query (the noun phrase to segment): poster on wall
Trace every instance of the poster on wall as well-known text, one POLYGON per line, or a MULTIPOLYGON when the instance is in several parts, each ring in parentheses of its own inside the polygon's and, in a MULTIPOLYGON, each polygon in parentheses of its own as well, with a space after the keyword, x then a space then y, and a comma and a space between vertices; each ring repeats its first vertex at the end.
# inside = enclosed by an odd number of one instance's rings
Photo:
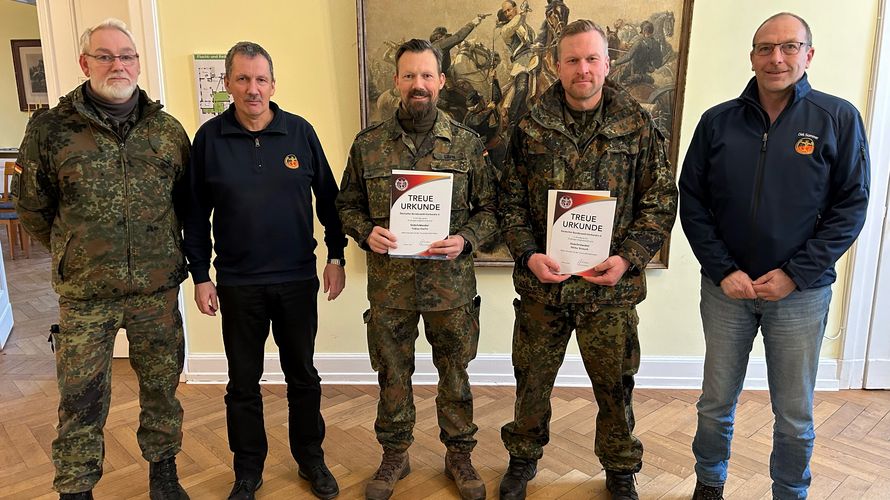
POLYGON ((225 111, 233 101, 231 96, 225 87, 224 81, 225 71, 225 54, 195 54, 193 59, 195 75, 197 106, 199 121, 199 125, 203 125, 207 121, 225 111))
MULTIPOLYGON (((693 0, 631 0, 620 2, 608 0, 425 0, 357 0, 361 118, 364 127, 392 117, 400 103, 399 91, 394 87, 395 53, 400 44, 412 38, 428 39, 443 52, 442 69, 446 76, 445 88, 440 93, 438 107, 479 133, 485 143, 494 166, 500 171, 513 125, 557 79, 556 48, 558 38, 567 24, 578 19, 589 19, 601 26, 606 34, 611 68, 609 78, 624 87, 649 113, 668 141, 670 159, 676 169, 678 153, 676 134, 680 129, 693 0)), ((499 238, 474 252, 476 265, 512 265, 512 260, 503 242, 499 238)), ((649 265, 656 268, 667 268, 669 246, 668 241, 649 265)))

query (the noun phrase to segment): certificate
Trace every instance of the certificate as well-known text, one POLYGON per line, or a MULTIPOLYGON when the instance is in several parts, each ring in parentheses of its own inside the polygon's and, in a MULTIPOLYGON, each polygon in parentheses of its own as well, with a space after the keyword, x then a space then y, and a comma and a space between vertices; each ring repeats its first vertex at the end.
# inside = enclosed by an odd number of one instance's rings
POLYGON ((390 226, 388 230, 395 235, 397 248, 388 250, 391 257, 445 259, 446 255, 435 255, 427 252, 431 243, 448 238, 450 226, 453 173, 405 170, 393 170, 390 178, 391 192, 390 226))
POLYGON ((616 204, 616 198, 610 196, 609 191, 589 191, 549 190, 548 195, 547 255, 556 260, 560 267, 559 274, 569 274, 583 276, 594 276, 593 268, 609 257, 616 204))

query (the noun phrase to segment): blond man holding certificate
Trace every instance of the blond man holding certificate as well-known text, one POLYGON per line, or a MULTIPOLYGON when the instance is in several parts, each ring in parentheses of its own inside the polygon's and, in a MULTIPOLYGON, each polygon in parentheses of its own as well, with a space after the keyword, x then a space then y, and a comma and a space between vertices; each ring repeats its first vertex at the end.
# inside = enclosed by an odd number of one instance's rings
POLYGON ((613 499, 637 499, 633 476, 642 466, 643 446, 633 434, 632 390, 640 359, 635 306, 646 297, 644 268, 669 233, 675 219, 677 191, 665 152, 665 140, 643 108, 624 90, 607 79, 609 64, 606 37, 601 27, 582 19, 565 26, 558 44, 558 80, 518 124, 513 135, 502 181, 500 212, 506 242, 515 260, 514 285, 521 298, 513 303, 516 314, 512 354, 517 391, 514 420, 502 428, 502 438, 510 455, 510 464, 500 486, 501 499, 525 498, 527 482, 536 475, 536 465, 549 439, 550 393, 572 332, 576 332, 580 351, 598 401, 595 452, 606 472, 606 485, 613 499), (612 225, 605 258, 592 266, 576 258, 594 255, 597 238, 612 225), (578 210, 579 205, 594 203, 598 198, 614 198, 615 212, 578 210), (570 270, 571 259, 561 262, 548 254, 548 227, 551 233, 550 247, 562 245, 563 255, 574 256, 577 267, 570 270), (547 202, 553 191, 561 191, 552 205, 547 202))
POLYGON ((495 197, 490 168, 478 135, 435 107, 446 76, 441 72, 441 53, 426 40, 410 40, 397 49, 395 84, 401 95, 401 106, 394 116, 359 133, 351 149, 337 204, 344 229, 367 253, 369 310, 364 313, 372 366, 379 373, 380 395, 375 431, 384 453, 380 467, 366 486, 366 499, 385 499, 391 497, 397 481, 410 472, 407 450, 412 442, 415 413, 410 379, 414 369, 414 346, 421 316, 439 375, 437 410, 440 438, 447 448, 445 463, 446 475, 454 480, 463 499, 485 498, 485 485, 470 462, 470 453, 476 444, 472 397, 466 368, 476 354, 479 330, 479 305, 471 252, 496 232, 495 197), (438 230, 442 217, 447 217, 444 231, 438 230), (450 182, 451 190, 440 190, 450 182))

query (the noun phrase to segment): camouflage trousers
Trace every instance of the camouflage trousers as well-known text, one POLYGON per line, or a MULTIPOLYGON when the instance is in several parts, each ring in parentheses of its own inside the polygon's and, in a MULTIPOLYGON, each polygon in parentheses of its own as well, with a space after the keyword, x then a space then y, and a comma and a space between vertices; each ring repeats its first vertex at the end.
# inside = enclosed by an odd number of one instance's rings
POLYGON ((524 297, 513 301, 516 317, 512 344, 514 372, 517 383, 514 421, 502 426, 501 435, 507 449, 512 456, 536 460, 543 455, 543 448, 549 441, 549 424, 551 416, 550 397, 558 371, 564 359, 568 342, 574 329, 585 368, 591 381, 598 407, 594 451, 605 470, 638 472, 642 465, 643 445, 632 433, 635 424, 632 403, 632 389, 641 358, 637 332, 638 318, 635 308, 601 307, 591 304, 551 306, 524 297))
POLYGON ((178 288, 154 294, 82 301, 60 298, 60 333, 54 334, 58 384, 60 396, 58 434, 52 445, 52 456, 56 471, 54 487, 59 493, 74 493, 92 489, 101 477, 104 454, 103 428, 108 414, 111 394, 111 364, 114 341, 118 328, 125 328, 129 342, 130 362, 138 378, 140 406, 139 426, 136 437, 144 458, 152 463, 175 455, 181 448, 183 410, 175 395, 184 359, 184 342, 181 317, 177 302, 178 288))
POLYGON ((470 452, 476 444, 474 436, 478 428, 473 422, 473 403, 467 371, 468 364, 476 356, 479 332, 479 311, 480 299, 478 295, 474 300, 458 308, 442 311, 419 311, 394 309, 372 305, 364 315, 367 330, 369 353, 373 369, 378 372, 380 395, 375 429, 378 441, 384 448, 400 452, 407 450, 413 441, 413 429, 416 418, 411 379, 415 369, 415 342, 419 335, 418 322, 422 315, 426 337, 432 348, 432 356, 439 378, 436 405, 441 440, 450 451, 470 452))

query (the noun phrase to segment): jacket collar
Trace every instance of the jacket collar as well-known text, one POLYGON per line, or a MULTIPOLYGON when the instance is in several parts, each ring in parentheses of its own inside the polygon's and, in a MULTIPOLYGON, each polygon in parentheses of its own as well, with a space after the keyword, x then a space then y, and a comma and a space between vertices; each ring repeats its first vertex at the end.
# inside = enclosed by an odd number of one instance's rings
MULTIPOLYGON (((624 88, 607 78, 604 83, 602 91, 602 113, 603 121, 596 135, 602 135, 608 138, 620 137, 639 129, 644 124, 643 117, 646 115, 639 112, 639 105, 624 88)), ((562 84, 557 80, 541 97, 536 105, 532 107, 530 114, 531 118, 546 128, 557 130, 567 135, 571 136, 563 119, 564 91, 562 84)))
MULTIPOLYGON (((235 113, 235 106, 233 102, 229 107, 221 116, 221 135, 249 135, 249 133, 237 120, 235 113)), ((272 134, 287 135, 287 128, 283 113, 275 102, 270 101, 269 105, 273 115, 272 120, 259 134, 272 134)))
MULTIPOLYGON (((81 115, 93 122, 104 127, 104 122, 92 105, 89 105, 86 97, 85 88, 88 82, 84 82, 60 99, 60 103, 67 102, 81 115)), ((139 108, 139 121, 162 109, 163 105, 156 101, 151 100, 148 96, 146 92, 137 86, 136 92, 139 92, 139 100, 137 104, 139 108)))
MULTIPOLYGON (((452 142, 452 135, 450 123, 450 116, 445 112, 440 109, 437 112, 436 119, 431 131, 434 137, 443 139, 452 142)), ((387 136, 394 140, 402 136, 407 134, 399 123, 396 111, 390 119, 384 125, 387 129, 387 136)))
MULTIPOLYGON (((803 99, 811 92, 812 88, 808 81, 808 76, 806 71, 801 78, 793 85, 793 95, 786 107, 793 105, 803 99)), ((757 84, 756 77, 752 77, 740 96, 740 100, 751 101, 760 105, 759 94, 759 90, 757 84)))

